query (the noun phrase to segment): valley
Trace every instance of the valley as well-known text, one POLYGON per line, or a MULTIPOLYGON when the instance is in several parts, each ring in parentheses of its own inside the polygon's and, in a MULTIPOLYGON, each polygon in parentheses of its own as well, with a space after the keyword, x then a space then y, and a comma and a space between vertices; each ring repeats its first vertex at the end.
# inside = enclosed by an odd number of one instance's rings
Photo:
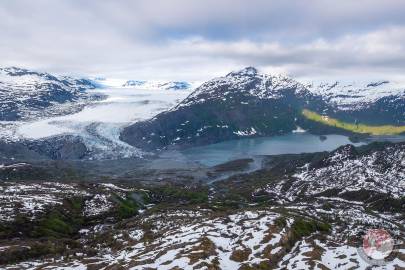
MULTIPOLYGON (((287 77, 261 74, 254 68, 249 67, 209 81, 194 90, 182 89, 184 84, 164 84, 160 87, 174 85, 176 89, 141 89, 136 81, 114 87, 99 86, 84 90, 80 95, 98 98, 55 102, 52 107, 58 114, 38 114, 2 122, 0 152, 0 264, 3 269, 281 269, 366 269, 370 262, 361 252, 363 234, 376 227, 386 230, 395 241, 394 251, 384 260, 386 270, 405 268, 404 235, 405 154, 401 107, 403 103, 402 91, 382 92, 372 100, 344 103, 341 98, 323 89, 314 89, 287 77), (385 101, 385 110, 372 122, 376 104, 385 101), (358 119, 359 125, 351 124, 358 119), (73 108, 66 111, 58 108, 73 108)), ((24 85, 25 76, 52 78, 44 73, 32 73, 25 70, 10 79, 24 85)), ((144 82, 140 85, 156 85, 144 82)))
MULTIPOLYGON (((85 182, 79 179, 73 180, 40 182, 32 181, 15 182, 7 181, 1 183, 1 224, 0 245, 1 263, 6 265, 4 269, 37 269, 43 267, 50 269, 104 269, 108 268, 129 269, 207 269, 289 269, 317 267, 327 269, 339 269, 343 266, 362 269, 368 265, 359 252, 362 233, 377 226, 388 231, 396 241, 395 251, 386 260, 385 269, 400 269, 405 266, 403 237, 405 233, 404 200, 405 187, 403 183, 405 144, 375 143, 370 145, 355 148, 349 145, 341 147, 334 151, 308 154, 263 156, 261 169, 254 172, 240 173, 210 184, 188 181, 180 183, 170 177, 159 183, 142 184, 132 180, 85 182)), ((237 164, 223 164, 215 168, 217 172, 236 169, 237 164)))
POLYGON ((122 0, 118 1, 70 0, 13 0, 0 3, 0 270, 405 270, 405 1, 393 0, 377 1, 217 0, 122 0))

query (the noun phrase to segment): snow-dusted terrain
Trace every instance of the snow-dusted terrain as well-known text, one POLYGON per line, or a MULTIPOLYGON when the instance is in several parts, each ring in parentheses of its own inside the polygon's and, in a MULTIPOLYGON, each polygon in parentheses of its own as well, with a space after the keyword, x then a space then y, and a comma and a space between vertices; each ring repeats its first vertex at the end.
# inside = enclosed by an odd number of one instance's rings
POLYGON ((322 83, 301 83, 285 76, 260 74, 255 68, 249 67, 209 81, 192 91, 197 84, 180 81, 127 81, 112 79, 81 80, 14 68, 5 68, 0 70, 0 95, 2 120, 0 124, 0 140, 5 141, 35 141, 63 135, 76 136, 85 144, 89 154, 86 158, 116 158, 142 155, 142 149, 147 151, 171 145, 186 145, 191 146, 247 137, 270 136, 284 134, 308 128, 300 122, 299 107, 306 106, 322 111, 327 110, 334 113, 352 112, 366 119, 381 117, 380 121, 388 120, 399 124, 405 112, 403 108, 405 92, 400 85, 385 81, 364 84, 322 83), (161 117, 153 118, 161 112, 168 112, 161 117), (132 131, 130 126, 138 122, 132 131))
POLYGON ((69 77, 56 76, 46 73, 37 72, 13 67, 8 68, 0 68, 0 121, 30 120, 55 115, 61 115, 77 111, 81 108, 88 102, 99 98, 98 96, 89 94, 86 90, 93 89, 97 86, 90 81, 85 79, 77 79, 69 77))
MULTIPOLYGON (((174 155, 154 163, 150 170, 133 165, 140 160, 92 161, 72 162, 72 168, 59 161, 23 162, 2 154, 0 192, 0 269, 242 269, 366 269, 369 265, 359 252, 363 235, 368 229, 379 228, 386 229, 397 242, 393 253, 385 262, 385 266, 370 269, 405 269, 404 221, 405 185, 405 144, 376 143, 358 148, 348 145, 330 152, 260 157, 257 171, 250 170, 246 150, 240 161, 225 163, 208 169, 195 166, 182 171, 160 165, 174 160, 174 155), (109 178, 108 170, 101 174, 100 166, 117 166, 121 173, 109 178), (76 169, 82 165, 90 172, 90 164, 101 164, 87 175, 76 169), (220 179, 208 183, 206 179, 220 179)), ((385 81, 363 84, 324 83, 307 85, 287 77, 261 74, 254 68, 247 68, 207 82, 193 93, 190 84, 182 82, 129 81, 100 86, 101 79, 97 83, 14 68, 0 69, 0 91, 1 111, 0 134, 3 148, 12 153, 24 144, 24 151, 50 152, 54 157, 82 157, 79 152, 92 153, 86 158, 95 159, 141 156, 143 152, 121 140, 122 130, 137 121, 140 129, 160 119, 156 129, 147 129, 135 141, 144 143, 155 137, 158 142, 166 140, 169 144, 204 136, 210 132, 203 142, 208 143, 225 134, 224 139, 264 135, 267 127, 273 128, 270 134, 305 133, 308 127, 298 122, 299 115, 292 105, 307 106, 341 112, 381 112, 388 115, 396 109, 398 118, 403 114, 404 88, 385 81), (61 152, 52 152, 54 146, 62 148, 61 152), (174 118, 163 118, 174 114, 174 118)), ((282 149, 297 148, 289 141, 279 144, 282 149)))
POLYGON ((216 78, 204 83, 174 108, 149 120, 136 123, 124 129, 121 135, 122 140, 132 145, 145 150, 160 150, 168 148, 187 148, 191 146, 204 145, 247 137, 261 137, 283 135, 303 129, 316 134, 349 133, 334 127, 328 128, 306 118, 302 113, 304 109, 327 115, 351 123, 359 122, 370 125, 403 125, 405 117, 405 95, 404 88, 384 82, 380 83, 370 83, 363 87, 326 87, 325 84, 309 87, 287 76, 263 74, 253 67, 248 67, 239 71, 231 72, 225 76, 216 78))
POLYGON ((54 182, 47 182, 39 184, 35 183, 29 184, 24 184, 20 185, 12 182, 6 183, 2 182, 0 186, 0 205, 2 210, 0 212, 0 222, 5 222, 14 220, 17 214, 19 215, 23 215, 27 218, 31 219, 35 219, 37 215, 41 215, 46 209, 61 204, 64 197, 84 195, 88 194, 86 191, 78 190, 76 185, 70 185, 54 182))
POLYGON ((358 110, 371 105, 381 99, 390 97, 394 100, 404 99, 405 95, 405 86, 403 83, 381 80, 383 81, 369 82, 347 82, 343 81, 329 82, 305 82, 303 83, 309 90, 315 94, 322 96, 324 100, 342 110, 358 110))
MULTIPOLYGON (((298 213, 305 212, 307 206, 303 205, 300 210, 292 210, 290 218, 282 219, 276 208, 261 210, 236 211, 229 214, 218 214, 209 210, 171 210, 153 214, 142 214, 137 220, 122 227, 104 226, 96 226, 82 231, 82 242, 85 246, 91 244, 92 239, 108 238, 113 244, 113 248, 102 248, 97 256, 92 256, 79 252, 68 258, 61 258, 38 261, 28 261, 7 267, 4 269, 37 269, 46 266, 46 269, 107 269, 119 267, 135 270, 152 269, 166 270, 175 269, 219 269, 224 270, 247 269, 337 269, 341 270, 352 269, 366 269, 371 266, 361 257, 358 244, 348 242, 349 237, 342 241, 341 236, 345 237, 338 225, 329 236, 316 233, 302 239, 294 239, 294 229, 301 218, 298 213)), ((361 220, 344 221, 358 229, 384 224, 384 218, 365 214, 361 220)), ((368 269, 403 269, 405 262, 401 257, 405 254, 403 249, 398 249, 396 258, 386 261, 384 266, 377 266, 368 269)), ((314 215, 333 216, 336 212, 324 213, 320 211, 314 215)), ((5 251, 12 247, 4 246, 5 251)), ((358 217, 353 213, 353 217, 358 217)))
MULTIPOLYGON (((165 186, 160 177, 158 187, 149 184, 143 187, 136 181, 95 183, 89 182, 0 182, 0 226, 4 226, 6 235, 19 235, 18 238, 0 238, 0 262, 5 260, 4 269, 140 269, 291 269, 403 269, 405 265, 404 222, 404 163, 405 143, 379 144, 357 147, 345 146, 328 153, 321 153, 267 157, 263 160, 264 168, 252 173, 237 174, 205 186, 193 186, 189 177, 186 185, 165 186), (383 266, 371 266, 361 252, 363 235, 370 229, 385 229, 395 242, 394 251, 383 262, 383 266), (42 257, 36 253, 43 238, 37 238, 45 232, 38 230, 45 227, 47 234, 60 236, 57 242, 48 241, 52 245, 61 241, 71 241, 59 251, 42 257), (120 212, 134 204, 138 205, 136 211, 120 220, 120 212), (68 226, 60 221, 76 225, 66 232, 63 228, 68 226), (26 257, 20 254, 31 254, 26 257)), ((0 170, 19 170, 28 164, 19 164, 0 166, 0 170)), ((173 179, 174 172, 168 178, 173 179)))
POLYGON ((311 194, 321 193, 329 189, 341 189, 340 193, 354 191, 358 191, 362 189, 388 194, 394 198, 401 198, 405 193, 405 146, 404 144, 388 147, 382 151, 377 151, 370 155, 357 157, 353 154, 353 146, 347 146, 340 148, 332 155, 325 160, 326 166, 319 168, 303 168, 302 172, 293 175, 298 179, 297 184, 292 186, 290 190, 294 190, 295 194, 300 193, 296 190, 303 185, 308 185, 309 187, 306 193, 311 194))
MULTIPOLYGON (((239 71, 234 71, 223 77, 215 78, 205 83, 199 87, 183 102, 178 107, 189 106, 194 104, 203 103, 212 100, 216 100, 221 99, 225 101, 236 93, 242 93, 247 96, 254 96, 260 99, 275 99, 280 98, 284 95, 287 89, 294 89, 295 92, 300 95, 306 95, 308 92, 304 85, 288 77, 281 75, 277 75, 275 76, 259 73, 258 70, 252 67, 248 67, 239 71)), ((241 102, 241 106, 246 105, 241 102)))
POLYGON ((383 98, 390 97, 401 99, 405 97, 405 83, 386 81, 374 81, 362 82, 358 81, 348 82, 344 80, 331 82, 325 81, 312 82, 296 80, 292 78, 282 75, 277 75, 263 74, 253 67, 248 67, 239 71, 230 72, 227 76, 215 78, 198 87, 194 93, 184 102, 179 106, 188 106, 196 103, 205 102, 211 99, 217 99, 221 98, 226 100, 227 96, 232 96, 233 91, 243 92, 246 91, 250 94, 256 96, 261 99, 276 99, 282 97, 287 89, 295 89, 296 94, 309 95, 308 91, 314 95, 322 97, 322 99, 341 110, 357 110, 368 106, 383 98), (208 98, 200 99, 201 94, 203 94, 208 98), (217 91, 224 88, 228 88, 228 91, 217 91))
MULTIPOLYGON (((161 89, 152 89, 152 83, 148 89, 125 87, 114 87, 114 82, 108 81, 103 83, 111 83, 113 86, 107 85, 98 88, 88 89, 84 92, 80 90, 81 96, 103 96, 103 99, 88 102, 77 111, 63 112, 63 108, 69 108, 80 103, 80 99, 74 99, 73 102, 52 105, 59 113, 54 116, 49 115, 37 114, 33 118, 26 117, 20 120, 10 121, 4 121, 0 123, 0 139, 9 141, 26 140, 37 140, 67 134, 78 136, 83 140, 89 151, 93 153, 96 158, 100 158, 104 156, 113 157, 122 157, 134 155, 139 155, 139 151, 118 139, 121 129, 127 125, 134 122, 147 119, 174 106, 190 93, 190 89, 184 89, 180 91, 161 89)), ((0 77, 0 86, 6 85, 10 91, 0 95, 6 101, 3 106, 10 103, 21 108, 22 105, 18 105, 16 100, 26 100, 30 101, 43 99, 42 92, 48 90, 49 85, 44 83, 38 91, 38 86, 45 75, 34 73, 29 75, 19 75, 11 76, 6 74, 0 77)), ((26 114, 35 112, 28 108, 22 107, 26 114)))
POLYGON ((272 183, 263 189, 259 189, 255 192, 265 192, 280 200, 285 202, 294 201, 303 196, 314 196, 334 194, 338 197, 353 199, 357 196, 352 194, 367 194, 366 197, 372 202, 371 198, 376 194, 400 200, 405 195, 405 144, 401 143, 394 145, 387 145, 384 149, 375 151, 365 154, 359 154, 352 145, 347 145, 339 148, 328 155, 318 162, 310 162, 298 168, 291 178, 287 177, 276 183, 272 183))

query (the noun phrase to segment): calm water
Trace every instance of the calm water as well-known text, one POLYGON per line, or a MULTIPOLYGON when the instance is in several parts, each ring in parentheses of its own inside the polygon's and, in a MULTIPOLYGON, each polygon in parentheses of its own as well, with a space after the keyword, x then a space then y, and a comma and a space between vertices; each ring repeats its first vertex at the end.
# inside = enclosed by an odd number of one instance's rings
POLYGON ((358 146, 365 144, 363 143, 351 143, 347 136, 337 135, 327 135, 325 140, 321 140, 319 136, 313 135, 306 133, 301 133, 297 134, 291 134, 280 136, 272 137, 250 138, 230 141, 198 147, 196 147, 181 151, 182 156, 187 160, 201 163, 202 165, 212 166, 236 159, 250 157, 258 155, 296 154, 301 153, 305 153, 325 151, 331 151, 342 145, 351 144, 358 146))

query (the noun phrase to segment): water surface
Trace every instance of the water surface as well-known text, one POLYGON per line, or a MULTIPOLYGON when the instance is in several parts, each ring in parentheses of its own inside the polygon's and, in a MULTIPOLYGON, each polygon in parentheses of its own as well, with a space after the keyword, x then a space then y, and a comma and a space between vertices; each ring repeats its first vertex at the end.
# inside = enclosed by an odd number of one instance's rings
POLYGON ((271 137, 250 138, 228 141, 210 145, 190 148, 180 152, 186 160, 200 163, 207 166, 212 166, 236 159, 252 157, 260 155, 296 154, 303 153, 308 153, 334 150, 340 146, 348 144, 352 144, 358 146, 365 144, 364 142, 352 143, 347 136, 339 135, 327 135, 325 140, 321 140, 319 136, 306 133, 297 133, 271 137))

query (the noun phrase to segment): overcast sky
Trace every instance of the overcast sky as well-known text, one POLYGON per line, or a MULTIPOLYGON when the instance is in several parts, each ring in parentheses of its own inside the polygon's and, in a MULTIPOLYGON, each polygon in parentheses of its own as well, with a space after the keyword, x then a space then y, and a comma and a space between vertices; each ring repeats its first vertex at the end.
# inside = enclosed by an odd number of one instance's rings
POLYGON ((127 0, 93 0, 1 0, 0 5, 0 66, 17 66, 65 74, 141 79, 170 79, 205 80, 245 66, 255 66, 268 73, 282 73, 301 78, 362 78, 404 80, 405 70, 405 0, 278 0, 127 0))

